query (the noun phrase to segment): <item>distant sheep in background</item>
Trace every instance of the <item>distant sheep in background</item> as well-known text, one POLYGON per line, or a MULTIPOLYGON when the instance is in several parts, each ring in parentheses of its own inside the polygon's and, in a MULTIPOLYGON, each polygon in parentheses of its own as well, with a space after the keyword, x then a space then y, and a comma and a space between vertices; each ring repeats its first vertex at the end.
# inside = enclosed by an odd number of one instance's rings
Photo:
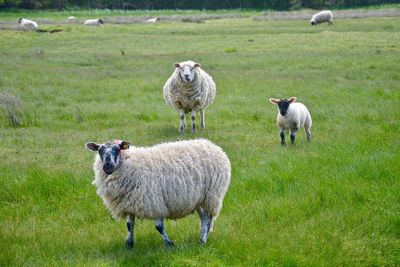
POLYGON ((74 22, 75 22, 76 18, 73 16, 69 16, 71 17, 68 17, 67 21, 71 23, 74 22))
POLYGON ((333 14, 331 11, 327 10, 326 11, 322 11, 313 15, 310 21, 311 25, 317 25, 324 22, 328 22, 330 24, 328 25, 333 25, 333 14))
POLYGON ((305 105, 296 102, 296 97, 292 97, 289 99, 280 99, 270 98, 269 101, 273 104, 277 104, 278 106, 277 124, 280 129, 281 143, 282 145, 286 145, 285 138, 285 131, 290 129, 291 131, 290 139, 292 144, 294 144, 296 134, 299 128, 304 126, 308 141, 312 140, 311 139, 311 133, 310 129, 312 125, 311 115, 305 105))
POLYGON ((205 139, 185 141, 163 143, 150 147, 131 147, 129 142, 117 140, 103 144, 87 143, 86 147, 90 150, 98 152, 95 157, 93 168, 95 175, 93 184, 97 189, 97 194, 102 198, 105 205, 115 218, 127 218, 128 236, 126 242, 126 249, 132 249, 134 242, 134 226, 135 218, 154 219, 156 228, 162 236, 165 245, 169 246, 174 244, 169 238, 163 224, 163 219, 180 219, 197 211, 201 221, 200 242, 205 244, 214 222, 220 211, 224 197, 229 185, 231 176, 231 167, 229 159, 225 153, 220 147, 205 139))
POLYGON ((103 21, 102 19, 88 19, 90 20, 85 20, 83 24, 89 26, 100 26, 105 23, 103 21))
POLYGON ((146 23, 155 23, 159 20, 161 19, 158 17, 154 17, 156 18, 151 18, 146 20, 146 23))
POLYGON ((164 97, 166 103, 174 107, 180 113, 180 126, 179 131, 182 135, 186 126, 186 121, 185 114, 191 112, 192 126, 192 132, 196 132, 195 122, 196 112, 200 112, 200 125, 201 129, 205 129, 205 118, 204 114, 205 110, 214 100, 216 93, 216 87, 215 83, 210 75, 200 68, 200 64, 192 61, 185 61, 183 62, 174 64, 175 70, 168 80, 166 82, 163 89, 164 97))
POLYGON ((21 28, 25 30, 36 30, 38 28, 38 24, 34 21, 22 18, 20 18, 18 22, 21 28))

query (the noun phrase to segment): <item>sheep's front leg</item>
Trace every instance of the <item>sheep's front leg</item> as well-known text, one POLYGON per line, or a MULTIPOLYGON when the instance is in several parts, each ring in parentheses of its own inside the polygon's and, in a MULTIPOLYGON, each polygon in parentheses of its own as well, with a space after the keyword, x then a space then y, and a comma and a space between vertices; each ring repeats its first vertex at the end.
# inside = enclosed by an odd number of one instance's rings
POLYGON ((168 236, 164 227, 163 220, 164 219, 159 219, 155 221, 155 226, 157 230, 162 236, 164 242, 166 246, 172 246, 174 245, 173 241, 170 240, 168 236))
POLYGON ((281 145, 285 146, 283 145, 286 145, 285 138, 285 129, 283 128, 280 129, 281 144, 281 145))
POLYGON ((205 128, 205 119, 204 114, 205 116, 204 112, 206 111, 202 110, 200 112, 200 128, 203 129, 205 128))
POLYGON ((179 114, 180 112, 180 124, 179 133, 182 134, 183 134, 186 126, 186 118, 185 113, 182 108, 181 110, 180 108, 179 114))
POLYGON ((200 239, 200 243, 202 244, 206 244, 210 230, 211 223, 212 221, 212 217, 208 214, 201 208, 196 212, 198 212, 201 222, 200 239))
POLYGON ((196 131, 195 121, 196 117, 196 111, 192 110, 191 113, 192 128, 192 132, 195 133, 196 131))
POLYGON ((294 127, 291 131, 290 140, 291 138, 291 144, 294 144, 295 138, 298 130, 297 126, 295 129, 294 127))
POLYGON ((126 250, 131 250, 134 244, 134 229, 135 217, 130 215, 128 215, 127 223, 128 235, 126 241, 126 250))

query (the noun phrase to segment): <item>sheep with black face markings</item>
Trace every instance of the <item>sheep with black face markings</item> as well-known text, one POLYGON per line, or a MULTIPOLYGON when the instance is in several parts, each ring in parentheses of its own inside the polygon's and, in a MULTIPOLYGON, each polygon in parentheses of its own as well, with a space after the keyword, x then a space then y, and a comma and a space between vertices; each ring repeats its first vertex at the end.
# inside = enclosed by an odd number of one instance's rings
POLYGON ((23 30, 34 30, 38 28, 38 24, 34 21, 22 18, 20 18, 18 22, 20 26, 23 30))
POLYGON ((231 171, 230 161, 221 148, 209 141, 204 139, 164 143, 149 147, 130 147, 130 142, 120 141, 109 142, 105 144, 87 143, 87 148, 93 151, 98 151, 93 167, 95 174, 94 184, 97 189, 97 194, 102 198, 104 203, 115 218, 127 218, 128 236, 126 242, 126 249, 132 248, 134 242, 133 233, 135 218, 155 219, 156 229, 161 235, 166 245, 173 245, 167 234, 163 223, 164 219, 176 219, 184 217, 197 211, 201 220, 200 242, 207 243, 208 234, 221 209, 224 196, 230 183, 231 171))
POLYGON ((311 133, 310 129, 312 124, 311 116, 306 106, 301 103, 296 102, 296 97, 292 97, 288 99, 280 99, 270 98, 269 101, 273 104, 278 105, 278 109, 277 122, 279 129, 280 127, 281 144, 286 146, 285 137, 285 131, 289 129, 291 130, 291 136, 290 134, 291 143, 294 144, 295 138, 297 132, 300 127, 304 127, 307 136, 307 140, 310 141, 311 139, 311 133))
POLYGON ((193 61, 185 61, 183 62, 174 64, 175 70, 163 87, 164 98, 167 104, 169 104, 175 108, 180 114, 180 123, 179 132, 183 133, 186 126, 186 119, 185 114, 191 112, 192 126, 192 132, 196 132, 195 120, 196 116, 196 112, 200 112, 200 128, 205 129, 205 110, 214 100, 216 93, 216 87, 215 83, 210 75, 200 68, 200 64, 193 61))

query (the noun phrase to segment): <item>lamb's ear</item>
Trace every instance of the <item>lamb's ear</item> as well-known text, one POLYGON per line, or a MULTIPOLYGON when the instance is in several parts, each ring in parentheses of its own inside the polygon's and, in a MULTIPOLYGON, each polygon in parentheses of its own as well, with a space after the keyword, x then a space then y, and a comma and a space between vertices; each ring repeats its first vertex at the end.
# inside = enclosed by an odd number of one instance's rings
POLYGON ((196 67, 201 67, 201 64, 197 63, 196 64, 195 62, 194 67, 198 68, 196 67))
POLYGON ((126 141, 122 141, 119 145, 119 146, 121 150, 125 150, 128 149, 131 143, 126 141))
POLYGON ((179 63, 175 63, 174 66, 176 68, 180 68, 180 64, 179 63))
POLYGON ((278 99, 273 98, 269 98, 270 103, 274 104, 278 104, 280 100, 278 99))
POLYGON ((297 99, 296 97, 292 97, 289 99, 289 103, 295 103, 297 99))
POLYGON ((90 150, 94 151, 98 151, 99 145, 95 143, 91 142, 87 143, 86 142, 86 147, 90 150))

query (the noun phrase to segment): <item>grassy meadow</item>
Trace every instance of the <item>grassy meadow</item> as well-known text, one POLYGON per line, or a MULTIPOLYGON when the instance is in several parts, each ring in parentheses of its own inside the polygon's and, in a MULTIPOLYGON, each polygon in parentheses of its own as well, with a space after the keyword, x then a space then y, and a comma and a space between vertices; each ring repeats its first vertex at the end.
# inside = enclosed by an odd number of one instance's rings
POLYGON ((192 23, 169 21, 152 24, 117 25, 107 24, 100 28, 86 28, 81 25, 61 25, 63 32, 55 34, 4 30, 0 32, 0 266, 333 266, 400 266, 400 30, 399 17, 335 20, 333 28, 325 24, 313 27, 305 20, 256 21, 249 17, 192 23), (225 150, 232 162, 232 181, 224 202, 224 206, 206 246, 198 245, 199 221, 197 215, 165 223, 170 236, 177 246, 166 249, 151 220, 137 220, 135 231, 135 248, 131 251, 125 252, 126 222, 112 219, 91 183, 93 179, 92 166, 94 155, 83 146, 88 141, 102 142, 112 139, 125 139, 138 146, 146 146, 165 141, 200 138, 209 138, 225 150), (184 136, 178 134, 179 114, 163 101, 162 87, 173 70, 173 63, 189 59, 201 63, 204 70, 212 75, 218 87, 215 102, 206 111, 206 130, 193 134, 188 127, 184 136), (295 96, 310 109, 313 120, 313 141, 308 145, 303 129, 299 131, 295 145, 281 146, 276 120, 277 108, 266 101, 270 97, 281 98, 295 96))

